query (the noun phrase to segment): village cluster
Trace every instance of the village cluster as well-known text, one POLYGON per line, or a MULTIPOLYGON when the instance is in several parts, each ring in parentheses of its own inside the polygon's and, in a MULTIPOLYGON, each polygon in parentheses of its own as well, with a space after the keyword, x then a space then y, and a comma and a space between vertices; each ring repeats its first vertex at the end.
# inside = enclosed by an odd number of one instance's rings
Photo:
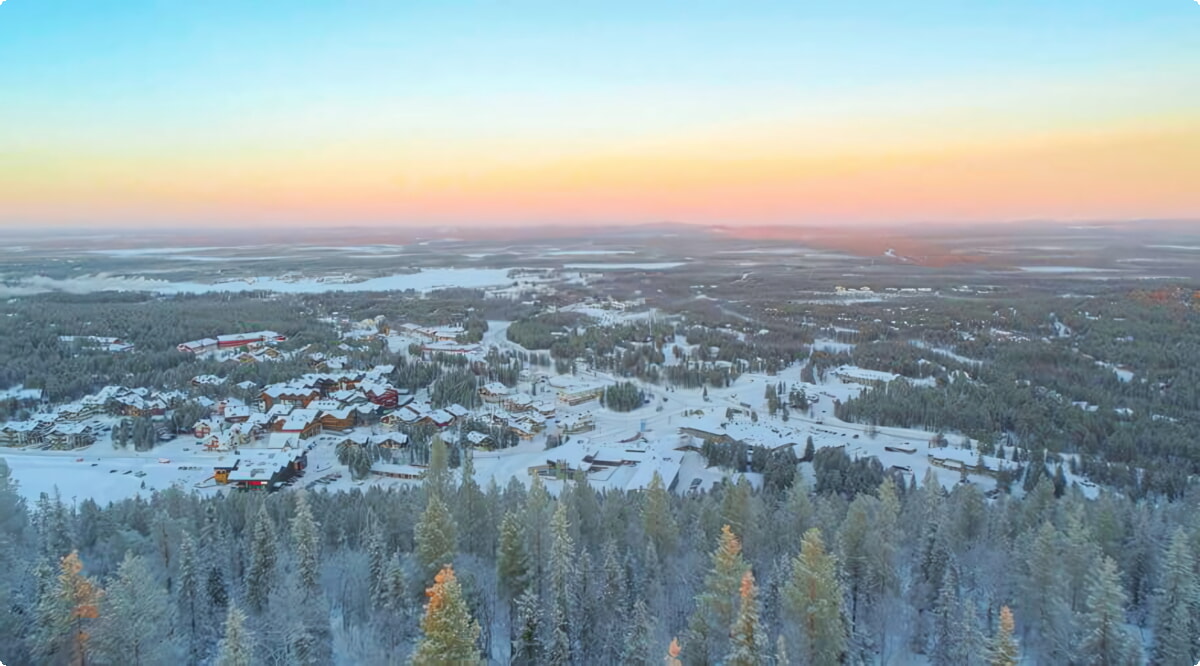
MULTIPOLYGON (((40 391, 13 388, 7 398, 28 403, 29 418, 0 425, 0 445, 62 456, 79 455, 74 461, 141 476, 151 469, 147 482, 197 488, 275 489, 295 483, 307 470, 316 472, 307 485, 351 482, 341 474, 350 466, 340 454, 348 447, 370 452, 370 464, 354 471, 355 483, 421 479, 429 450, 412 444, 409 433, 417 429, 474 452, 476 474, 500 482, 539 475, 552 485, 562 479, 585 479, 594 486, 618 491, 646 487, 656 475, 672 490, 700 490, 729 477, 730 471, 709 467, 701 445, 740 442, 776 451, 791 448, 799 457, 810 440, 819 448, 840 447, 853 457, 876 456, 889 468, 915 477, 928 468, 987 476, 1004 462, 978 458, 968 450, 916 456, 933 438, 932 433, 860 426, 836 420, 832 403, 895 381, 916 381, 896 374, 845 365, 833 368, 818 384, 802 383, 799 364, 772 375, 750 372, 742 363, 740 380, 730 386, 688 389, 637 382, 646 403, 629 413, 603 407, 605 389, 625 380, 588 367, 580 358, 569 373, 527 365, 512 385, 488 380, 489 361, 498 351, 521 352, 502 332, 503 321, 482 342, 470 342, 462 326, 390 325, 378 316, 357 322, 335 320, 346 356, 334 356, 305 347, 283 351, 287 337, 273 331, 220 335, 178 344, 178 352, 238 363, 283 358, 304 359, 309 371, 289 380, 261 386, 208 374, 192 377, 190 391, 109 386, 72 404, 45 406, 40 391), (431 387, 411 392, 397 385, 395 364, 356 367, 350 356, 357 344, 382 341, 398 357, 460 357, 476 378, 472 408, 456 403, 432 405, 431 387), (762 389, 784 383, 808 391, 807 405, 788 421, 766 412, 762 389), (155 447, 133 451, 117 450, 117 429, 131 418, 154 424, 155 447), (178 418, 182 406, 203 415, 191 420, 178 418)), ((761 484, 761 474, 733 471, 731 475, 761 484)), ((678 336, 672 344, 686 354, 697 352, 678 336)), ((636 316, 603 307, 618 320, 636 316)))

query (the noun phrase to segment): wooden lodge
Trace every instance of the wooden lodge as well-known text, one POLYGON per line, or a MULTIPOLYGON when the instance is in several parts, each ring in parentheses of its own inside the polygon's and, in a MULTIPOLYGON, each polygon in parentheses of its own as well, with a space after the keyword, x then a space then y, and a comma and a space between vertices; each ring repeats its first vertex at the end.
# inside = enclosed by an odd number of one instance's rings
POLYGON ((255 450, 243 451, 235 456, 232 464, 224 463, 214 467, 214 478, 218 483, 234 485, 237 489, 274 491, 282 483, 302 474, 307 466, 307 455, 303 449, 283 450, 255 450))

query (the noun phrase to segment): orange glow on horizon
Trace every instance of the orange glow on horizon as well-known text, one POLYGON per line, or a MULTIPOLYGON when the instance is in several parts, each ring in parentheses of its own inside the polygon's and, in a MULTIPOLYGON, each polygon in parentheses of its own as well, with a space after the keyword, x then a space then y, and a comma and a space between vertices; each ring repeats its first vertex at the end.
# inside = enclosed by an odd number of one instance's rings
POLYGON ((904 136, 890 145, 780 131, 744 136, 683 137, 603 150, 591 148, 524 159, 519 141, 488 146, 407 142, 359 140, 301 146, 227 146, 175 155, 153 150, 131 150, 114 160, 108 151, 77 149, 69 159, 50 151, 22 156, 20 170, 0 168, 0 199, 6 220, 66 224, 81 218, 152 224, 167 220, 235 224, 241 222, 468 223, 688 221, 709 223, 772 222, 974 221, 1039 218, 1186 217, 1200 215, 1200 189, 1185 176, 1200 173, 1200 125, 1163 122, 1160 129, 1128 128, 972 138, 966 131, 939 143, 921 143, 904 136))

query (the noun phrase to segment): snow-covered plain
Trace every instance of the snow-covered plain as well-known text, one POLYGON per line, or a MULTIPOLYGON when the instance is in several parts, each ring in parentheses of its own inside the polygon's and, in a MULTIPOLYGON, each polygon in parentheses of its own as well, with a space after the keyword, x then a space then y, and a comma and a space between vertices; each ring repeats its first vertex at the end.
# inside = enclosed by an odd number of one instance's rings
POLYGON ((17 296, 56 291, 79 294, 107 291, 137 291, 167 294, 227 292, 270 291, 285 293, 317 293, 337 291, 348 292, 408 290, 423 292, 448 287, 481 288, 505 285, 514 282, 508 276, 508 269, 470 268, 433 268, 409 274, 398 274, 352 282, 336 282, 313 278, 286 280, 276 277, 255 277, 229 282, 214 283, 180 282, 123 276, 99 275, 62 279, 37 276, 20 279, 6 285, 0 285, 0 296, 17 296))

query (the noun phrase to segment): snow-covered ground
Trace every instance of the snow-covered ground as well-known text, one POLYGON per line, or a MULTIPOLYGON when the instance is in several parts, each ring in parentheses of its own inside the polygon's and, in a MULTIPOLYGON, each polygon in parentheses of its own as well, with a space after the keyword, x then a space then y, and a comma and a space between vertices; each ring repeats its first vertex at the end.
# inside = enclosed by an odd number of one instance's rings
POLYGON ((627 269, 650 270, 666 270, 686 265, 686 262, 649 262, 647 263, 580 263, 564 264, 564 269, 569 270, 608 270, 627 269))
POLYGON ((306 278, 287 280, 276 277, 255 277, 220 283, 177 282, 125 276, 99 275, 64 279, 36 276, 21 279, 0 287, 0 296, 15 296, 58 291, 70 293, 91 293, 99 291, 139 291, 169 294, 190 293, 269 291, 284 293, 318 293, 338 291, 350 292, 407 290, 411 289, 420 292, 449 287, 480 288, 511 284, 514 280, 508 277, 508 269, 472 268, 433 268, 409 274, 400 274, 355 281, 332 281, 320 278, 306 278))
MULTIPOLYGON (((631 412, 619 413, 601 407, 597 400, 573 407, 558 403, 558 419, 568 415, 590 415, 597 426, 593 431, 569 437, 560 448, 545 450, 546 435, 558 429, 553 419, 544 432, 512 449, 475 453, 477 480, 484 485, 494 481, 503 487, 513 477, 526 484, 531 481, 530 469, 558 460, 579 461, 587 454, 639 460, 638 464, 601 473, 589 480, 600 488, 627 489, 645 486, 655 468, 668 475, 678 471, 676 492, 687 492, 696 478, 703 489, 732 474, 722 470, 706 468, 700 455, 678 450, 683 445, 700 445, 700 441, 680 432, 682 426, 726 433, 749 443, 777 447, 791 444, 800 455, 809 436, 817 448, 843 447, 851 457, 877 456, 886 468, 897 468, 920 479, 931 469, 940 483, 949 488, 960 482, 961 472, 933 464, 933 457, 974 465, 978 458, 975 441, 960 449, 964 438, 949 434, 950 447, 929 449, 934 433, 916 429, 865 426, 841 421, 833 415, 833 401, 849 399, 865 389, 857 384, 845 383, 830 373, 826 381, 816 384, 801 383, 799 363, 776 375, 744 374, 730 387, 708 389, 707 399, 702 390, 642 384, 650 403, 631 412), (765 395, 767 385, 803 386, 807 394, 817 400, 806 414, 793 409, 788 420, 769 415, 765 395)), ((102 503, 173 487, 189 492, 229 492, 211 482, 213 467, 229 454, 202 451, 192 436, 181 436, 150 451, 114 450, 107 435, 89 448, 66 452, 14 449, 0 449, 27 499, 57 488, 66 500, 89 497, 102 503)), ((299 485, 339 472, 341 477, 320 487, 335 491, 363 485, 392 486, 416 482, 374 477, 363 481, 352 481, 346 468, 335 461, 334 446, 345 434, 327 433, 310 440, 309 471, 299 485)), ((507 322, 490 322, 484 342, 506 349, 520 349, 506 339, 507 322)), ((573 379, 583 383, 608 384, 619 378, 582 369, 573 379)), ((550 388, 525 382, 517 390, 537 393, 536 399, 549 398, 550 388)), ((989 476, 971 474, 969 480, 987 491, 996 484, 989 476)), ((985 457, 986 466, 993 469, 1012 463, 985 457)), ((546 485, 555 492, 562 483, 550 479, 546 485)), ((1096 489, 1087 485, 1085 493, 1094 494, 1096 489)))

